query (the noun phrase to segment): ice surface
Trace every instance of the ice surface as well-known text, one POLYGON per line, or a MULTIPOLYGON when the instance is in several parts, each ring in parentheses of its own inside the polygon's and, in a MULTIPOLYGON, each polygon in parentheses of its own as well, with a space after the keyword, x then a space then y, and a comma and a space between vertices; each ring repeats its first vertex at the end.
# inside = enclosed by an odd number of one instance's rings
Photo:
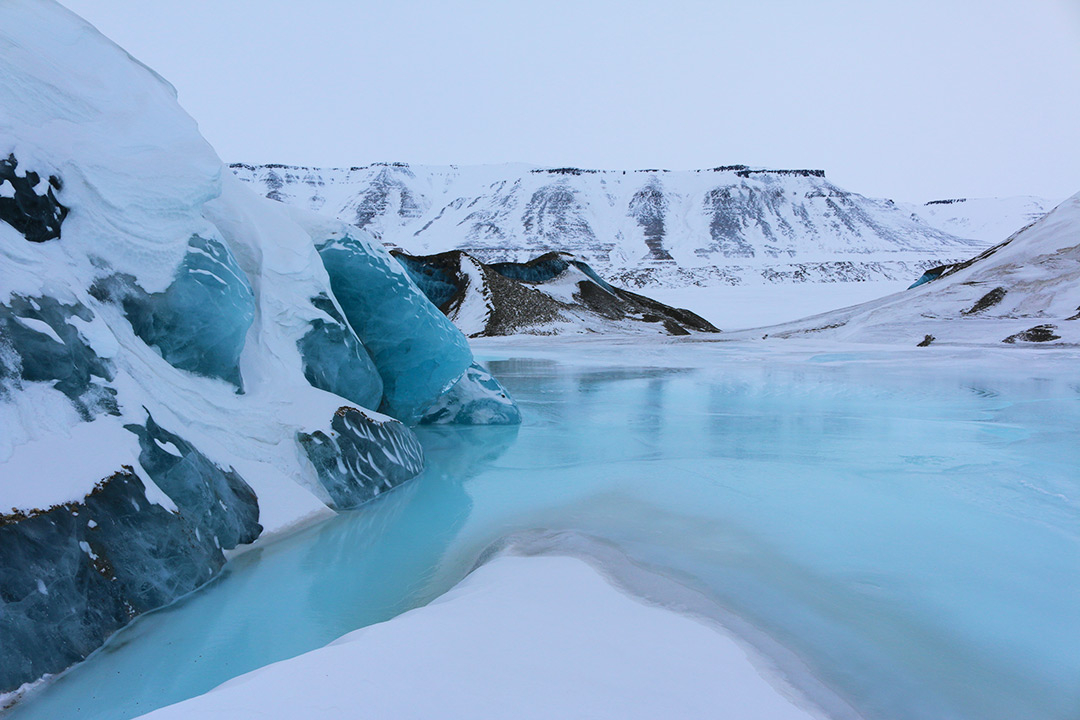
POLYGON ((614 589, 582 561, 564 557, 499 557, 477 570, 436 603, 342 637, 329 646, 251 673, 206 695, 149 714, 146 720, 215 719, 290 720, 308 715, 317 704, 321 720, 353 719, 360 705, 368 718, 513 718, 517 720, 588 717, 630 720, 739 718, 765 720, 812 720, 816 716, 780 694, 762 677, 735 642, 703 624, 669 611, 639 603, 614 589))
POLYGON ((413 433, 400 422, 391 418, 374 416, 356 408, 342 407, 333 416, 329 433, 318 430, 311 433, 298 433, 298 439, 318 473, 319 479, 339 510, 353 508, 421 473, 424 466, 423 449, 413 433))
POLYGON ((117 414, 115 391, 102 382, 112 380, 114 372, 111 363, 96 354, 71 320, 90 321, 95 315, 80 303, 66 305, 51 297, 28 298, 16 295, 11 298, 8 305, 0 305, 0 399, 12 392, 20 381, 49 383, 70 399, 85 420, 101 413, 117 414))
POLYGON ((137 614, 165 605, 208 581, 226 561, 212 534, 199 536, 185 518, 147 500, 145 485, 127 468, 101 481, 83 503, 63 505, 29 516, 0 516, 0 588, 3 611, 0 615, 0 691, 10 691, 47 673, 55 673, 82 659, 137 614))
POLYGON ((419 290, 402 267, 373 242, 355 232, 330 239, 319 245, 319 252, 330 278, 332 288, 348 321, 370 353, 383 380, 384 394, 381 410, 409 424, 416 423, 425 408, 452 385, 472 362, 472 355, 464 336, 419 290))
POLYGON ((323 295, 312 299, 312 303, 327 313, 328 318, 317 318, 311 321, 311 328, 297 343, 303 358, 305 378, 315 387, 331 392, 367 408, 377 408, 382 400, 383 382, 369 354, 327 296, 323 295))
POLYGON ((831 343, 756 344, 601 342, 513 338, 477 342, 486 365, 513 394, 525 418, 520 427, 419 426, 428 466, 421 476, 325 526, 246 555, 224 582, 132 627, 104 652, 14 713, 12 719, 71 717, 76 706, 86 718, 123 718, 202 692, 240 673, 325 645, 345 633, 424 603, 455 584, 508 537, 541 529, 585 535, 628 556, 629 565, 614 577, 653 602, 690 610, 726 624, 835 719, 1073 720, 1080 695, 1080 653, 1072 639, 1080 634, 1080 514, 1075 437, 1080 421, 1074 378, 1076 349, 970 348, 884 349, 831 343), (654 572, 685 588, 671 597, 654 572))
POLYGON ((239 545, 253 542, 262 530, 258 522, 259 510, 256 495, 235 470, 219 468, 184 439, 162 428, 149 416, 144 426, 130 425, 125 427, 139 437, 141 449, 138 462, 160 489, 168 495, 188 523, 224 549, 232 549, 239 545))
POLYGON ((457 383, 426 410, 420 421, 421 424, 444 424, 449 423, 469 425, 509 425, 521 423, 521 416, 516 404, 494 377, 479 364, 473 363, 457 383))
POLYGON ((189 242, 189 248, 172 284, 162 293, 146 294, 133 283, 114 278, 108 294, 119 298, 136 334, 149 345, 157 347, 166 361, 175 367, 211 377, 218 377, 242 388, 239 361, 246 335, 254 317, 255 305, 252 287, 227 247, 217 240, 193 236, 189 242))
POLYGON ((11 154, 5 159, 0 159, 0 218, 21 233, 25 239, 31 242, 43 242, 60 237, 61 226, 68 212, 67 208, 60 204, 53 193, 62 187, 60 180, 54 176, 46 180, 33 171, 25 172, 17 170, 18 160, 11 154))

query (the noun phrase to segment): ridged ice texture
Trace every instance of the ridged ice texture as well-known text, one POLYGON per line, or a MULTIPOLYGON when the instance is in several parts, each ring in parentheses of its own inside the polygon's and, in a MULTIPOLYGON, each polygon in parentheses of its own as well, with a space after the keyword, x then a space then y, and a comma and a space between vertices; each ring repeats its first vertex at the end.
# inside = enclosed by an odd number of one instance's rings
POLYGON ((333 415, 330 434, 320 430, 312 433, 298 433, 298 439, 316 469, 319 480, 339 510, 353 508, 419 474, 424 468, 423 449, 413 432, 400 422, 390 419, 374 419, 356 408, 342 407, 333 415))
POLYGON ((0 399, 24 382, 47 382, 70 399, 85 421, 100 413, 117 414, 115 391, 102 382, 114 378, 110 362, 97 356, 70 320, 89 322, 95 317, 89 309, 78 303, 64 304, 51 297, 28 298, 16 295, 11 298, 9 305, 0 305, 0 399))
POLYGON ((319 245, 319 252, 330 279, 332 289, 348 321, 370 353, 383 381, 384 395, 380 410, 409 424, 415 423, 425 408, 454 383, 472 362, 472 354, 464 336, 419 290, 402 267, 385 252, 375 251, 362 239, 346 235, 319 245))
POLYGON ((229 251, 221 242, 195 235, 189 242, 189 249, 171 284, 164 292, 147 295, 134 289, 124 295, 123 307, 137 335, 149 345, 156 346, 165 360, 175 367, 202 375, 221 378, 242 388, 239 361, 246 335, 254 317, 255 303, 251 285, 229 251))
POLYGON ((481 366, 475 363, 466 372, 464 376, 432 406, 427 410, 420 422, 424 424, 507 425, 519 424, 521 420, 520 412, 515 402, 493 376, 481 366))
POLYGON ((331 392, 367 408, 377 408, 382 400, 383 381, 369 354, 328 297, 322 295, 311 299, 314 305, 327 314, 327 318, 316 318, 310 324, 311 328, 297 343, 302 356, 304 376, 312 386, 331 392))
POLYGON ((212 535, 198 532, 184 516, 147 501, 145 485, 129 467, 101 482, 81 503, 64 504, 31 516, 0 516, 0 692, 10 691, 47 673, 55 673, 86 657, 110 635, 140 613, 165 605, 207 582, 224 565, 224 556, 212 535))
POLYGON ((138 436, 140 445, 139 463, 156 485, 174 501, 184 519, 202 535, 212 537, 215 544, 225 549, 232 549, 239 545, 253 542, 260 534, 258 498, 246 482, 233 470, 218 467, 184 439, 161 428, 151 416, 143 426, 131 424, 124 427, 138 436))

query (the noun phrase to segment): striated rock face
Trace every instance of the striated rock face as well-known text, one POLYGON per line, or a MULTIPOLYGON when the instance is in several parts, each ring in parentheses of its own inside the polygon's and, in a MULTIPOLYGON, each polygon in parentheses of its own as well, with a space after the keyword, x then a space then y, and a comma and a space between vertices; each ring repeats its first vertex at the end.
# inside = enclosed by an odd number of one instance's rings
POLYGON ((526 263, 483 263, 459 250, 432 256, 411 256, 396 251, 394 255, 421 289, 469 337, 521 334, 557 334, 607 332, 670 335, 687 335, 693 332, 719 332, 708 321, 689 311, 668 306, 646 297, 612 286, 586 263, 568 253, 547 253, 526 263))
POLYGON ((377 417, 356 408, 342 407, 334 414, 329 432, 318 430, 311 433, 298 433, 298 440, 317 471, 318 478, 338 509, 353 508, 419 474, 424 468, 423 450, 415 435, 400 422, 391 418, 377 417))
POLYGON ((921 215, 891 201, 865 197, 831 184, 821 170, 767 170, 735 165, 690 172, 551 169, 514 165, 474 167, 421 167, 397 163, 348 168, 232 165, 233 172, 269 197, 360 224, 385 243, 420 256, 461 249, 482 262, 523 262, 554 249, 572 253, 624 288, 720 284, 892 280, 915 278, 928 268, 960 260, 989 242, 943 231, 921 215))

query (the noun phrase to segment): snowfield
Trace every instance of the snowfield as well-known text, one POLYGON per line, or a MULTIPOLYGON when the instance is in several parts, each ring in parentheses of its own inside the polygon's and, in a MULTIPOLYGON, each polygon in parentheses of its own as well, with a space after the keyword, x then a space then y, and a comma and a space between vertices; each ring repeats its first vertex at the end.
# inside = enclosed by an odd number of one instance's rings
POLYGON ((794 698, 789 687, 780 693, 736 641, 718 629, 665 609, 645 604, 618 591, 581 560, 559 556, 503 557, 489 561, 438 600, 386 622, 352 632, 326 647, 240 676, 205 695, 144 715, 145 720, 294 720, 298 718, 397 720, 504 718, 547 720, 551 718, 685 719, 806 720, 825 717, 794 698))

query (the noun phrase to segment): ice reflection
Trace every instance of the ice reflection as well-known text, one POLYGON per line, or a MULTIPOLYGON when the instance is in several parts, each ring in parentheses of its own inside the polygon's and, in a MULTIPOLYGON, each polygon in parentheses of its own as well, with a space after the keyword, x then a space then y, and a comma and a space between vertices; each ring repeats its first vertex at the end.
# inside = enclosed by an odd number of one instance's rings
POLYGON ((978 357, 906 356, 866 353, 773 356, 695 346, 645 352, 626 346, 564 363, 542 354, 487 363, 522 408, 524 424, 519 428, 422 428, 430 468, 420 479, 349 515, 239 559, 220 582, 176 607, 150 616, 14 717, 21 718, 121 718, 193 694, 247 669, 321 645, 356 627, 378 621, 427 601, 456 582, 500 539, 532 531, 566 531, 597 538, 633 560, 704 594, 722 618, 733 612, 801 659, 802 664, 864 716, 876 719, 1075 720, 1080 714, 1080 406, 1071 359, 1033 353, 1001 365, 978 357))

